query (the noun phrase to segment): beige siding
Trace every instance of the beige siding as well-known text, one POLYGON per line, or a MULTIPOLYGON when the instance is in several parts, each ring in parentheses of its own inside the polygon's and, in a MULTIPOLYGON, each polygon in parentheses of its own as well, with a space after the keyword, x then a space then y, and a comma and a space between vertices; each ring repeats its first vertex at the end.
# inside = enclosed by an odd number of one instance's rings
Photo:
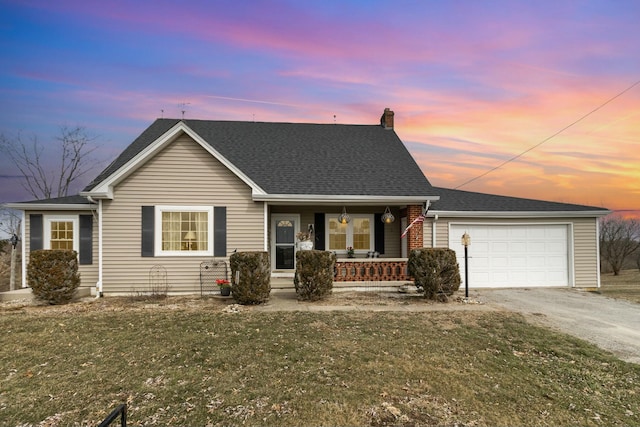
POLYGON ((598 285, 598 268, 599 256, 597 246, 597 232, 598 222, 596 218, 575 219, 573 222, 574 256, 575 262, 575 287, 594 287, 598 285))
POLYGON ((163 265, 167 270, 169 292, 196 292, 200 290, 199 271, 200 263, 211 257, 185 256, 173 257, 169 256, 141 257, 141 207, 161 205, 196 206, 225 206, 227 210, 227 255, 234 251, 259 251, 264 249, 264 233, 263 204, 252 201, 250 188, 199 145, 186 136, 182 136, 139 168, 115 188, 113 200, 104 200, 103 205, 103 292, 108 293, 128 293, 148 290, 149 284, 149 269, 156 265, 163 265))
POLYGON ((30 214, 42 214, 44 218, 49 215, 62 216, 76 216, 93 214, 92 233, 92 251, 93 261, 91 265, 79 265, 78 269, 80 274, 81 282, 80 286, 87 288, 94 288, 98 280, 98 219, 96 211, 25 211, 25 232, 26 234, 23 238, 23 243, 25 250, 25 258, 23 261, 27 267, 29 261, 30 245, 30 214))
MULTIPOLYGON (((493 218, 475 218, 471 219, 459 218, 440 218, 436 223, 436 247, 448 247, 449 241, 449 223, 485 223, 498 224, 502 223, 515 224, 540 224, 565 223, 571 225, 568 233, 570 240, 569 245, 573 253, 573 262, 569 264, 569 268, 573 267, 573 279, 576 287, 594 287, 598 285, 598 262, 597 235, 596 231, 597 219, 593 218, 579 218, 509 219, 497 220, 493 218)), ((425 246, 430 248, 431 242, 426 239, 427 233, 431 234, 431 223, 425 222, 425 246)))

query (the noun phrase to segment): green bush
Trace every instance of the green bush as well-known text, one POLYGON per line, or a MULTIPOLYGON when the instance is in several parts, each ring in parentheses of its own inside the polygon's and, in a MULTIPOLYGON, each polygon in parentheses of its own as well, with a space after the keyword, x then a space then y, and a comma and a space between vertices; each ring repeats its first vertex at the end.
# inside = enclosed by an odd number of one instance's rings
POLYGON ((71 301, 76 291, 80 284, 80 277, 78 271, 78 267, 77 252, 69 250, 37 250, 30 253, 30 258, 27 270, 27 278, 28 284, 32 289, 34 295, 38 300, 46 302, 50 304, 65 304, 71 301))
POLYGON ((322 299, 331 293, 333 285, 334 269, 336 258, 335 254, 326 251, 312 250, 306 251, 298 251, 296 254, 296 270, 294 280, 295 289, 299 300, 316 301, 322 299))
POLYGON ((270 269, 270 261, 268 252, 239 252, 231 255, 230 260, 232 291, 232 296, 236 302, 247 305, 252 304, 259 304, 268 300, 271 288, 270 283, 271 272, 270 269))
POLYGON ((408 263, 408 272, 414 278, 415 284, 419 291, 423 291, 425 297, 431 299, 435 299, 443 295, 450 296, 459 289, 461 282, 460 274, 455 251, 445 248, 423 248, 412 250, 409 256, 408 263))

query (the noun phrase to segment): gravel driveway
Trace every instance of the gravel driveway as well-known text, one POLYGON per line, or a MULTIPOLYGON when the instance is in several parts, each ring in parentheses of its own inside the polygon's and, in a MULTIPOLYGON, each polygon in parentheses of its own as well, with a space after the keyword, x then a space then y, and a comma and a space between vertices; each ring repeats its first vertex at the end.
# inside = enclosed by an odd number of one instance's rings
POLYGON ((623 360, 640 364, 640 304, 610 298, 594 293, 570 289, 534 288, 530 289, 489 289, 476 291, 477 298, 491 305, 497 305, 513 311, 521 312, 530 319, 593 343, 606 350, 610 351, 623 360))

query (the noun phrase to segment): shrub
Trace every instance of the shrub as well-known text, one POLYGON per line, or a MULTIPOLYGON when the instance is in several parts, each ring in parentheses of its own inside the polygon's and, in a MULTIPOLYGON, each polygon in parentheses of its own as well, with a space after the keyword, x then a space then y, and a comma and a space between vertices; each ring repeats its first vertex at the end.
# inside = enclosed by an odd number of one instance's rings
POLYGON ((459 289, 461 282, 460 274, 455 251, 445 248, 423 248, 412 250, 409 256, 408 263, 408 272, 414 279, 416 287, 423 292, 426 298, 433 299, 443 295, 450 296, 459 289))
POLYGON ((296 270, 294 279, 294 283, 297 295, 299 300, 316 301, 322 299, 332 292, 334 271, 336 256, 331 252, 315 250, 299 251, 296 254, 296 270))
POLYGON ((27 279, 35 297, 39 300, 52 304, 65 304, 71 301, 76 291, 80 284, 80 278, 78 270, 77 252, 69 250, 37 250, 30 253, 30 259, 27 271, 27 279))
POLYGON ((230 260, 232 291, 232 295, 235 301, 241 304, 259 304, 268 300, 271 288, 270 283, 270 261, 268 252, 239 252, 231 255, 230 260))

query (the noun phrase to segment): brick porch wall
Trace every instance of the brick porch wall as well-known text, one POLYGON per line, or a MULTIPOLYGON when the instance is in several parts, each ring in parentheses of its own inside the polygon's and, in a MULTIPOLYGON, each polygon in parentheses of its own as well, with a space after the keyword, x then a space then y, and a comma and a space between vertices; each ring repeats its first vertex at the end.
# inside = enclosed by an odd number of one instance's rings
MULTIPOLYGON (((424 246, 423 241, 423 223, 421 222, 415 224, 409 231, 406 237, 408 239, 407 244, 409 252, 414 249, 422 248, 424 246)), ((407 224, 411 224, 416 218, 422 214, 423 205, 409 205, 407 208, 407 224)))

